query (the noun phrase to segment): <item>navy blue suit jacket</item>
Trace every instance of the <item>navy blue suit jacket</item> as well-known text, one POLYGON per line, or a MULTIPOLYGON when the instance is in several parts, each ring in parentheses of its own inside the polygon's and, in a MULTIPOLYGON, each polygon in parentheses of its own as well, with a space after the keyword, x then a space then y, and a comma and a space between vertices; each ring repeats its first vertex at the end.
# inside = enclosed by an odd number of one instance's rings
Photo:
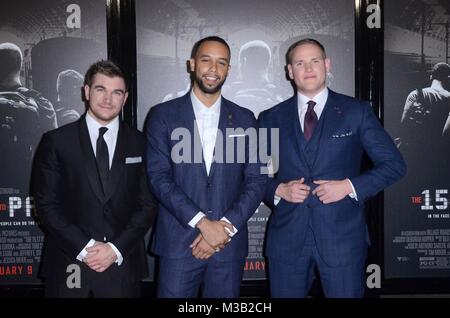
POLYGON ((232 163, 213 162, 208 177, 201 150, 201 143, 195 123, 195 116, 189 93, 184 96, 158 105, 152 108, 149 114, 145 131, 147 138, 147 173, 151 189, 159 201, 159 212, 154 230, 151 250, 159 255, 171 258, 180 258, 192 255, 190 245, 200 232, 187 224, 201 210, 210 220, 219 220, 224 216, 239 230, 230 243, 219 253, 213 254, 215 258, 228 261, 241 260, 248 254, 248 240, 247 221, 254 213, 262 201, 268 177, 260 173, 261 165, 256 157, 256 150, 249 141, 249 136, 230 131, 237 127, 245 129, 257 127, 256 120, 250 111, 240 107, 222 97, 219 124, 218 128, 224 135, 218 134, 214 153, 218 155, 218 148, 223 149, 223 158, 233 157, 232 163), (243 141, 245 160, 238 161, 238 152, 236 148, 243 141), (194 141, 201 154, 194 161, 194 141), (186 147, 180 150, 180 142, 186 147), (183 157, 189 159, 177 163, 183 157), (233 148, 234 154, 229 151, 233 148))
POLYGON ((329 95, 319 121, 309 142, 304 139, 298 116, 297 95, 260 114, 259 125, 266 128, 279 128, 279 154, 275 153, 272 144, 272 160, 279 165, 279 169, 269 182, 264 200, 273 210, 268 229, 266 255, 288 262, 296 258, 301 253, 305 240, 305 236, 309 227, 313 230, 318 251, 325 262, 332 266, 341 266, 350 264, 358 256, 365 257, 369 240, 364 211, 364 201, 398 180, 405 174, 406 167, 402 157, 392 141, 391 137, 387 134, 374 114, 369 104, 329 90, 329 95), (354 186, 358 200, 353 200, 348 196, 336 203, 324 204, 312 193, 303 203, 297 204, 282 200, 274 207, 274 195, 278 184, 303 177, 312 190, 316 187, 313 180, 340 180, 349 178, 354 186), (361 173, 361 160, 365 151, 374 165, 372 169, 361 173))

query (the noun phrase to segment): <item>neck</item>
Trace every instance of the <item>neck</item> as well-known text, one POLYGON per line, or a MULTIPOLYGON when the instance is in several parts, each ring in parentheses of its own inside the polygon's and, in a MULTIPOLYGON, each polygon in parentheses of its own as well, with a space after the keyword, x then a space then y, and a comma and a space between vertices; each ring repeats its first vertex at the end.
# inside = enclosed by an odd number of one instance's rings
POLYGON ((441 81, 434 79, 432 82, 431 87, 437 90, 444 90, 444 86, 443 88, 441 81))
POLYGON ((299 93, 307 97, 312 100, 313 99, 323 91, 326 87, 327 86, 324 86, 318 90, 314 91, 303 91, 299 89, 298 90, 299 93))
POLYGON ((12 87, 18 85, 22 86, 21 85, 20 78, 17 76, 9 76, 0 81, 0 86, 7 87, 12 87))
POLYGON ((92 109, 88 109, 88 111, 87 111, 91 118, 95 120, 98 123, 103 126, 106 126, 113 121, 116 117, 115 117, 112 119, 108 121, 103 120, 94 115, 92 111, 90 110, 92 109))
POLYGON ((220 96, 221 95, 221 91, 219 90, 218 92, 210 94, 211 93, 206 93, 200 90, 200 88, 196 85, 194 85, 193 90, 193 91, 195 95, 205 106, 210 107, 215 103, 220 96))

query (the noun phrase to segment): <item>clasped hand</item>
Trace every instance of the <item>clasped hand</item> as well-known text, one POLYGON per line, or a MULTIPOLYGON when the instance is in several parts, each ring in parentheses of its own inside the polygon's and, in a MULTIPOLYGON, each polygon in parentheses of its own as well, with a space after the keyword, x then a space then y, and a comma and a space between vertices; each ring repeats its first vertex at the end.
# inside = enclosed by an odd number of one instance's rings
MULTIPOLYGON (((322 203, 327 204, 339 201, 346 197, 348 194, 352 193, 352 188, 348 179, 342 180, 317 180, 313 182, 318 185, 312 192, 312 194, 317 196, 322 203)), ((311 192, 311 188, 308 185, 304 184, 304 178, 297 180, 293 180, 287 183, 281 183, 277 188, 275 194, 288 202, 295 203, 303 203, 311 192)))
POLYGON ((117 260, 117 255, 109 244, 97 241, 96 241, 94 245, 90 247, 86 248, 87 254, 83 261, 87 265, 93 270, 97 272, 103 272, 113 264, 117 260))
POLYGON ((204 217, 199 222, 197 225, 201 233, 197 236, 190 246, 191 247, 193 256, 199 259, 206 259, 212 256, 216 252, 218 252, 225 247, 226 244, 231 240, 228 233, 233 233, 233 227, 230 223, 223 221, 211 221, 204 217))

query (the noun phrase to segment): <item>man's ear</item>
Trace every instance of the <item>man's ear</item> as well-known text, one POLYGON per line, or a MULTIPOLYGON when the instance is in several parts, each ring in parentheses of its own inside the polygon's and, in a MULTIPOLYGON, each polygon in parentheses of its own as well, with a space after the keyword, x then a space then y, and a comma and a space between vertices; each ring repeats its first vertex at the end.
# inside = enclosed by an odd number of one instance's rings
POLYGON ((89 101, 89 97, 90 87, 88 85, 84 85, 84 97, 86 101, 89 101))
POLYGON ((128 92, 129 91, 125 92, 123 104, 122 106, 124 106, 127 100, 128 96, 128 92))
POLYGON ((293 73, 292 66, 293 65, 289 64, 285 67, 287 68, 287 73, 290 79, 293 80, 294 78, 293 73))
POLYGON ((190 71, 193 72, 195 71, 195 59, 191 58, 189 61, 190 67, 190 71))
POLYGON ((326 72, 329 73, 331 69, 331 62, 330 58, 325 58, 324 63, 325 61, 326 72))

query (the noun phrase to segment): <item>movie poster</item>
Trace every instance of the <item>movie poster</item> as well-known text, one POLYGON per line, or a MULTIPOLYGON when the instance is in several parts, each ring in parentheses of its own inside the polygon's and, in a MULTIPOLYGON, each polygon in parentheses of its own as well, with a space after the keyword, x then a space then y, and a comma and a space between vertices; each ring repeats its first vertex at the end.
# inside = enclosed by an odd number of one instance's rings
MULTIPOLYGON (((354 95, 354 2, 349 0, 328 0, 306 1, 282 0, 278 1, 266 0, 225 0, 205 1, 183 0, 141 0, 136 2, 138 95, 138 126, 142 129, 148 111, 154 105, 186 94, 190 88, 190 80, 187 65, 193 44, 201 38, 215 34, 225 39, 231 47, 231 70, 222 90, 223 96, 239 105, 252 110, 256 117, 263 111, 292 96, 294 92, 284 70, 286 49, 295 41, 307 37, 312 37, 322 42, 327 49, 327 55, 332 59, 332 69, 328 79, 330 88, 349 95, 354 95)), ((248 222, 249 234, 249 254, 245 266, 244 279, 264 279, 266 269, 263 254, 265 229, 271 211, 262 204, 248 222)))
POLYGON ((81 96, 84 74, 90 64, 99 59, 106 58, 106 9, 104 0, 16 0, 14 1, 2 1, 0 5, 0 284, 24 284, 37 283, 40 258, 44 237, 34 210, 33 199, 29 193, 30 178, 33 155, 43 133, 76 120, 86 111, 81 96))
POLYGON ((384 122, 386 128, 395 139, 397 146, 405 158, 408 170, 405 178, 385 192, 384 227, 384 271, 386 278, 445 277, 450 277, 450 217, 448 204, 450 183, 450 90, 449 22, 450 3, 446 1, 405 0, 385 2, 385 57, 384 79, 385 87, 384 103, 385 115, 384 122))

